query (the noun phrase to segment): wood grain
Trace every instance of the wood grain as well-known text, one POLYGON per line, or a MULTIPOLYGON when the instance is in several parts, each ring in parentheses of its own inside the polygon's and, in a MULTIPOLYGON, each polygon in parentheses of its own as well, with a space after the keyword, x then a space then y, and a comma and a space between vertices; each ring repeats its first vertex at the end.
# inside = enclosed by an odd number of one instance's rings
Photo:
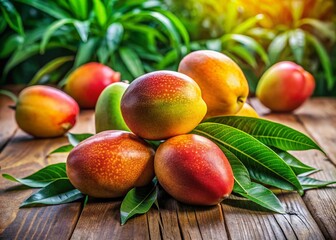
MULTIPOLYGON (((1 214, 0 225, 0 229, 1 237, 12 239, 21 239, 25 238, 32 239, 51 239, 56 237, 59 230, 62 229, 62 233, 65 239, 70 237, 73 230, 81 209, 80 203, 74 203, 68 206, 67 205, 27 208, 19 209, 20 203, 35 191, 31 189, 23 190, 19 184, 7 180, 1 177, 0 180, 0 210, 1 214), (39 236, 40 232, 45 233, 39 236), (45 224, 46 220, 48 224, 45 224)), ((1 173, 7 173, 19 177, 25 177, 42 168, 52 163, 63 162, 67 159, 65 154, 48 156, 48 154, 57 147, 67 144, 66 137, 47 139, 35 139, 20 130, 19 129, 3 150, 0 157, 1 173)), ((82 114, 76 127, 73 131, 77 132, 88 131, 92 130, 92 111, 82 114)))

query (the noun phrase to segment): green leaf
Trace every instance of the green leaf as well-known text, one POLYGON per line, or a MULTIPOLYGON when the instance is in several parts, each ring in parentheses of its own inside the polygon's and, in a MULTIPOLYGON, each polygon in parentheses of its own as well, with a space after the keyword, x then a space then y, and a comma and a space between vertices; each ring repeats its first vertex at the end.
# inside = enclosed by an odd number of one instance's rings
POLYGON ((305 46, 305 32, 300 29, 296 29, 289 33, 289 46, 290 46, 294 56, 296 62, 302 65, 304 52, 305 46))
POLYGON ((285 212, 279 200, 272 191, 261 185, 256 183, 251 182, 250 177, 248 171, 239 159, 231 152, 227 149, 221 144, 218 145, 224 153, 228 159, 232 168, 234 176, 235 183, 234 185, 233 192, 242 196, 254 202, 263 207, 278 213, 285 213, 285 212))
POLYGON ((86 42, 88 39, 90 28, 90 22, 88 21, 78 21, 74 20, 73 23, 80 37, 83 42, 86 42))
POLYGON ((71 7, 72 12, 75 13, 76 17, 82 20, 85 20, 87 18, 88 10, 88 4, 87 0, 77 1, 79 0, 69 0, 69 3, 71 7))
POLYGON ((289 153, 285 151, 275 148, 271 148, 290 166, 296 175, 304 174, 305 173, 309 173, 317 171, 318 170, 314 168, 303 163, 295 157, 289 153))
POLYGON ((94 135, 90 133, 75 134, 71 133, 67 133, 68 140, 69 142, 73 147, 77 146, 80 142, 94 135))
POLYGON ((77 68, 83 64, 89 62, 91 59, 96 50, 96 48, 99 42, 98 43, 98 39, 94 38, 90 38, 87 42, 81 43, 78 49, 74 65, 74 68, 77 68))
POLYGON ((107 18, 106 9, 102 1, 100 0, 94 0, 93 3, 95 15, 98 22, 101 27, 103 27, 105 26, 107 22, 107 18))
POLYGON ((121 58, 128 69, 133 76, 135 78, 140 76, 144 74, 144 71, 142 63, 139 57, 135 51, 130 48, 123 47, 119 49, 120 56, 121 58))
POLYGON ((284 50, 287 44, 288 38, 288 33, 286 32, 281 34, 280 34, 273 39, 268 48, 268 54, 271 64, 276 63, 279 58, 281 54, 284 50))
POLYGON ((283 159, 282 159, 273 151, 265 145, 250 135, 238 129, 227 125, 215 123, 201 123, 191 132, 201 135, 209 139, 222 145, 233 153, 237 158, 241 160, 249 172, 251 177, 261 183, 266 184, 287 190, 297 190, 302 194, 302 188, 296 176, 292 170, 283 159))
POLYGON ((237 34, 243 34, 247 31, 256 26, 257 23, 263 19, 264 19, 264 15, 262 14, 256 14, 258 15, 249 18, 244 21, 236 26, 231 32, 237 34))
POLYGON ((223 116, 221 117, 216 117, 205 120, 205 122, 211 122, 225 124, 246 132, 266 145, 275 147, 285 151, 290 150, 304 150, 315 149, 323 152, 319 146, 312 140, 307 136, 300 132, 282 124, 270 121, 265 119, 248 117, 232 116, 223 116))
POLYGON ((320 180, 305 176, 299 176, 298 178, 300 182, 301 183, 304 190, 306 190, 318 188, 324 187, 329 185, 334 184, 336 183, 336 180, 330 181, 326 181, 320 180))
POLYGON ((7 179, 13 181, 15 181, 27 186, 34 188, 38 188, 47 186, 47 185, 56 180, 63 179, 68 179, 66 172, 66 164, 64 163, 59 163, 57 164, 53 164, 41 169, 33 174, 23 178, 16 178, 8 174, 3 174, 2 176, 7 179))
POLYGON ((318 19, 310 18, 305 18, 300 20, 299 21, 299 26, 309 25, 315 29, 319 31, 319 36, 329 38, 331 42, 334 42, 336 37, 333 23, 322 21, 318 19))
POLYGON ((56 3, 52 1, 36 0, 17 0, 17 1, 31 6, 53 17, 57 19, 67 18, 71 16, 65 11, 56 3))
POLYGON ((86 42, 87 41, 88 33, 88 28, 87 24, 89 23, 84 22, 82 23, 76 20, 69 18, 64 18, 66 19, 61 19, 54 22, 47 28, 44 34, 41 42, 40 51, 42 53, 44 53, 46 46, 49 40, 56 30, 67 24, 71 24, 74 25, 79 35, 82 39, 82 41, 86 42))
POLYGON ((15 31, 21 35, 24 35, 24 31, 21 17, 14 6, 11 2, 12 1, 5 0, 1 0, 0 3, 0 8, 3 15, 3 16, 10 27, 15 31))
POLYGON ((49 62, 41 68, 39 70, 28 84, 28 85, 32 85, 37 84, 42 77, 54 71, 64 64, 65 63, 73 60, 75 58, 72 56, 63 56, 65 57, 60 57, 56 58, 49 62))
POLYGON ((306 35, 307 41, 308 41, 312 44, 316 51, 320 59, 320 62, 324 70, 325 75, 327 80, 327 86, 330 91, 333 87, 335 83, 335 78, 333 75, 332 71, 331 62, 327 52, 322 43, 314 36, 308 33, 306 33, 306 35))
POLYGON ((257 183, 251 182, 251 184, 247 186, 245 186, 244 191, 236 191, 236 193, 266 208, 275 212, 284 214, 286 212, 285 211, 281 203, 277 197, 276 197, 272 191, 262 185, 257 183))
POLYGON ((0 58, 5 58, 9 56, 24 42, 24 38, 21 36, 17 34, 12 34, 12 35, 5 39, 5 40, 1 49, 0 50, 0 58))
POLYGON ((231 47, 227 50, 233 53, 243 60, 247 63, 254 68, 258 67, 257 66, 257 61, 252 53, 247 49, 244 46, 236 45, 231 47))
POLYGON ((37 192, 33 194, 22 203, 19 207, 25 207, 37 205, 42 204, 49 205, 53 205, 67 203, 72 202, 76 200, 85 197, 79 190, 75 189, 68 179, 59 179, 52 182, 37 192))
POLYGON ((119 46, 120 42, 121 42, 123 37, 124 31, 123 25, 119 23, 113 23, 107 28, 106 35, 106 39, 109 53, 113 53, 119 46))
POLYGON ((152 183, 149 185, 145 187, 137 187, 130 190, 125 197, 122 202, 120 210, 121 221, 121 225, 124 225, 128 219, 137 214, 143 214, 149 211, 149 210, 155 201, 156 201, 158 192, 157 181, 156 179, 153 179, 152 183))
POLYGON ((221 41, 224 43, 230 41, 234 41, 238 42, 246 47, 251 50, 254 51, 259 54, 259 55, 266 65, 269 65, 269 59, 267 55, 267 54, 263 48, 257 41, 250 37, 244 35, 238 34, 225 34, 222 38, 221 36, 221 41))
POLYGON ((49 153, 49 155, 56 153, 64 153, 69 152, 75 147, 72 145, 66 145, 62 146, 56 149, 49 153))

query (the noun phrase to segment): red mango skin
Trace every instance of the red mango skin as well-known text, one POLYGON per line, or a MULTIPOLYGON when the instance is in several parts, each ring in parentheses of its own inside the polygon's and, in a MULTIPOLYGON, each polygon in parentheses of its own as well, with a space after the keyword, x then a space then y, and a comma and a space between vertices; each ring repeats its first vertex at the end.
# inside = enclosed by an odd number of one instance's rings
POLYGON ((184 74, 172 71, 156 71, 144 75, 138 78, 131 83, 125 92, 121 100, 121 109, 122 115, 127 125, 133 133, 145 139, 156 140, 166 139, 173 136, 187 133, 197 126, 205 116, 207 107, 201 96, 201 91, 196 82, 184 74))
POLYGON ((160 145, 155 155, 154 165, 155 173, 160 184, 169 194, 179 201, 185 203, 195 205, 214 205, 227 198, 232 191, 234 183, 233 173, 230 165, 225 155, 215 143, 204 137, 193 134, 186 134, 177 136, 169 139, 160 145))
POLYGON ((120 81, 120 73, 113 70, 109 67, 99 63, 95 62, 91 62, 81 66, 71 73, 68 78, 65 87, 65 91, 76 100, 81 108, 94 108, 100 94, 106 87, 112 83, 120 81))
POLYGON ((73 185, 83 193, 93 197, 102 198, 111 198, 124 196, 128 191, 134 187, 144 186, 150 183, 154 176, 154 150, 145 141, 133 134, 125 131, 115 130, 107 130, 99 133, 83 141, 74 148, 68 156, 66 164, 66 171, 70 181, 73 185))
POLYGON ((304 103, 312 94, 315 88, 315 82, 314 78, 310 73, 306 71, 300 66, 292 62, 284 61, 285 62, 280 62, 274 65, 265 72, 261 78, 258 84, 256 91, 256 96, 260 99, 261 103, 275 112, 290 112, 296 109, 304 103))
POLYGON ((75 100, 61 90, 52 87, 36 85, 36 86, 27 87, 20 92, 16 106, 15 118, 18 125, 22 130, 31 135, 40 138, 57 137, 63 135, 75 125, 79 112, 79 107, 75 100))

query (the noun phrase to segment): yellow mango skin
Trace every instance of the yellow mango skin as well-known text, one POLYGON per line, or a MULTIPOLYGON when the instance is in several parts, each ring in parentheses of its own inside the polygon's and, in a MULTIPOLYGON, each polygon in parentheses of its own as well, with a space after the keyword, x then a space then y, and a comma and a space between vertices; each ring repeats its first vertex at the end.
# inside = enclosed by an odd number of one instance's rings
POLYGON ((179 65, 178 71, 187 75, 197 82, 201 89, 203 98, 207 105, 207 111, 206 118, 222 115, 229 115, 237 113, 243 106, 249 93, 248 83, 241 69, 236 63, 224 54, 210 50, 200 50, 198 51, 192 52, 184 57, 181 61, 179 65))
POLYGON ((250 117, 259 118, 259 115, 258 114, 253 107, 246 102, 245 102, 243 106, 235 115, 238 116, 243 116, 250 117))
POLYGON ((75 100, 62 91, 52 87, 46 86, 37 86, 26 87, 18 96, 18 101, 16 105, 16 109, 15 118, 18 125, 25 132, 33 136, 41 138, 56 137, 61 136, 75 125, 79 111, 79 107, 75 100))
POLYGON ((201 122, 205 115, 207 107, 201 96, 201 91, 196 82, 186 75, 172 71, 156 71, 144 75, 138 78, 131 83, 125 92, 121 100, 121 111, 124 119, 127 125, 133 133, 143 138, 151 140, 162 140, 174 136, 187 133, 193 129, 201 122))

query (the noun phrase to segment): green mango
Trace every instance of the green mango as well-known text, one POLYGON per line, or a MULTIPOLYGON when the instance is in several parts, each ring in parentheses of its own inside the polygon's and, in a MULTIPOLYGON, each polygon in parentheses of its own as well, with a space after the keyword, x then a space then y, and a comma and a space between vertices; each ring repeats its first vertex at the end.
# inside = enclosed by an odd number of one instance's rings
POLYGON ((95 121, 96 133, 98 133, 107 130, 121 130, 130 131, 123 118, 120 107, 120 102, 123 95, 127 88, 128 88, 129 84, 122 82, 113 83, 106 87, 100 95, 97 102, 95 110, 95 121))

